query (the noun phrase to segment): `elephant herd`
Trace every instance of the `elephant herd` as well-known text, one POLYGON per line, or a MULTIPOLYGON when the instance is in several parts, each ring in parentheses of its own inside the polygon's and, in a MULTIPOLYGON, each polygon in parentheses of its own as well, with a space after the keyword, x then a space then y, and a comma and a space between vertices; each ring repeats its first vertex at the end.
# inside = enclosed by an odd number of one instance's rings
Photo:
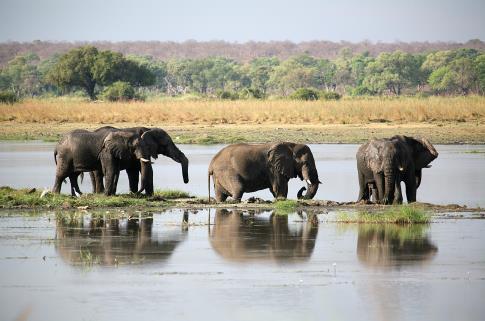
MULTIPOLYGON (((162 129, 140 127, 120 129, 108 126, 93 131, 75 130, 67 134, 60 140, 55 149, 56 175, 53 192, 60 193, 62 182, 69 177, 71 185, 71 195, 82 194, 76 179, 85 172, 90 173, 94 193, 115 194, 120 171, 126 169, 131 192, 152 195, 154 191, 153 182, 152 158, 156 159, 160 155, 166 156, 181 164, 183 180, 188 183, 188 159, 177 147, 167 133, 162 129)), ((230 197, 239 202, 244 194, 268 188, 276 199, 286 199, 288 192, 288 183, 291 178, 299 178, 306 183, 306 187, 302 187, 297 194, 297 198, 312 199, 317 192, 320 182, 314 156, 307 145, 284 142, 264 144, 233 144, 222 149, 213 157, 208 169, 208 187, 210 200, 210 179, 212 175, 216 201, 222 202, 230 197)), ((416 138, 398 135, 387 139, 372 139, 359 148, 356 155, 359 185, 358 201, 369 202, 372 198, 379 203, 385 204, 402 203, 401 181, 405 183, 407 202, 416 202, 416 191, 422 181, 422 168, 429 168, 431 162, 439 156, 432 144, 426 138, 416 138)))

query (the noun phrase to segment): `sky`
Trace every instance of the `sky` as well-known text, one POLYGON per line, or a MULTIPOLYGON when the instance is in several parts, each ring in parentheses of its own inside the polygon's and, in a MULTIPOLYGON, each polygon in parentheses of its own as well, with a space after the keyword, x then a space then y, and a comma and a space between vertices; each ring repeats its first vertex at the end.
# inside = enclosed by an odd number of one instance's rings
POLYGON ((471 39, 485 39, 485 0, 332 0, 298 0, 294 1, 278 0, 132 0, 0 0, 0 42, 41 40, 50 41, 121 41, 150 40, 182 42, 188 40, 206 41, 219 40, 234 42, 285 40, 296 42, 318 40, 359 42, 365 40, 374 42, 419 41, 441 41, 464 42, 471 39))

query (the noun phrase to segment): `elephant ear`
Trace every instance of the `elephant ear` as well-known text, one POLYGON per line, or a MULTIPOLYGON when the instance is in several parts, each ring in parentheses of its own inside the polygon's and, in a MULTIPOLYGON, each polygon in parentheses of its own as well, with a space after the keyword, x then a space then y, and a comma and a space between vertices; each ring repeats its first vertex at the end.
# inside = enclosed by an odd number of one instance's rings
POLYGON ((146 143, 149 149, 150 155, 155 159, 159 158, 158 157, 158 147, 159 143, 157 137, 157 132, 153 130, 149 130, 144 132, 141 136, 142 140, 146 143))
POLYGON ((288 178, 296 177, 295 172, 295 162, 293 152, 290 147, 283 143, 279 143, 281 144, 276 144, 271 147, 268 152, 268 161, 270 168, 274 168, 274 171, 288 178))
POLYGON ((110 133, 104 140, 103 148, 111 154, 115 158, 122 160, 127 160, 131 159, 131 154, 128 145, 128 139, 124 136, 117 132, 113 133, 110 133))

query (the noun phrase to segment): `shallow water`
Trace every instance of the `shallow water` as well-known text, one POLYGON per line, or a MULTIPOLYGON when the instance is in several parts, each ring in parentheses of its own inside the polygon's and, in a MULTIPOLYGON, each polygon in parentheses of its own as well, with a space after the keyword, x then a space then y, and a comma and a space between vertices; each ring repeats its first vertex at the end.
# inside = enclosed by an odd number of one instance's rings
MULTIPOLYGON (((436 145, 439 156, 432 164, 432 168, 423 171, 423 180, 417 195, 418 201, 439 204, 448 204, 452 203, 470 206, 485 206, 484 188, 485 174, 485 145, 436 145), (481 153, 469 153, 477 150, 481 153)), ((0 142, 0 185, 8 185, 14 187, 40 187, 51 188, 54 182, 55 168, 53 156, 54 143, 34 142, 0 142)), ((317 167, 322 184, 314 198, 340 201, 355 201, 358 194, 358 184, 355 155, 359 145, 335 144, 318 144, 310 146, 316 159, 317 167)), ((160 156, 154 165, 154 183, 156 188, 165 189, 181 189, 198 196, 207 196, 207 169, 211 159, 224 145, 205 146, 199 145, 179 145, 189 159, 189 184, 183 183, 180 165, 165 157, 160 156)), ((289 185, 289 198, 296 198, 296 194, 302 185, 300 179, 292 179, 289 185)), ((269 189, 249 194, 244 194, 244 199, 254 195, 265 199, 272 199, 269 189)), ((127 176, 122 172, 117 191, 128 192, 127 176)), ((92 191, 89 176, 87 174, 80 190, 86 192, 92 191)), ((69 185, 63 184, 62 191, 67 194, 70 190, 69 185)))
POLYGON ((154 319, 177 320, 477 320, 483 320, 485 285, 485 220, 440 220, 428 226, 344 225, 326 222, 327 215, 309 216, 304 213, 281 216, 266 212, 219 210, 192 212, 173 210, 154 214, 152 219, 133 212, 133 219, 118 220, 91 214, 64 215, 62 220, 51 213, 33 217, 18 216, 0 217, 0 320, 13 320, 23 312, 29 315, 27 320, 145 320, 154 319))

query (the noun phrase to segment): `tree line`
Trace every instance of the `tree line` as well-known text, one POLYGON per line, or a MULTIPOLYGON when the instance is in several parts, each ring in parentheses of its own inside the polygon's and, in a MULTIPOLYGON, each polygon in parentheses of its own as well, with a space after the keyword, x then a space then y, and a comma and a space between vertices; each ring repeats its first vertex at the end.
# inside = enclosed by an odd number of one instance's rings
POLYGON ((384 52, 374 57, 368 52, 353 54, 349 48, 343 48, 335 59, 318 58, 308 54, 299 54, 283 60, 273 57, 258 57, 244 63, 225 57, 211 57, 196 59, 185 58, 161 60, 148 56, 126 55, 109 50, 100 50, 93 46, 84 46, 70 50, 64 54, 56 54, 42 60, 35 53, 26 53, 17 56, 0 69, 0 91, 7 91, 18 97, 30 97, 46 95, 62 95, 82 92, 92 100, 101 96, 111 100, 121 98, 128 99, 152 95, 164 95, 173 96, 191 94, 203 96, 235 99, 246 98, 265 98, 270 96, 293 97, 304 90, 311 95, 302 95, 302 99, 317 99, 320 92, 354 96, 371 95, 409 95, 420 94, 452 95, 485 94, 485 51, 467 48, 413 54, 400 51, 384 52))

